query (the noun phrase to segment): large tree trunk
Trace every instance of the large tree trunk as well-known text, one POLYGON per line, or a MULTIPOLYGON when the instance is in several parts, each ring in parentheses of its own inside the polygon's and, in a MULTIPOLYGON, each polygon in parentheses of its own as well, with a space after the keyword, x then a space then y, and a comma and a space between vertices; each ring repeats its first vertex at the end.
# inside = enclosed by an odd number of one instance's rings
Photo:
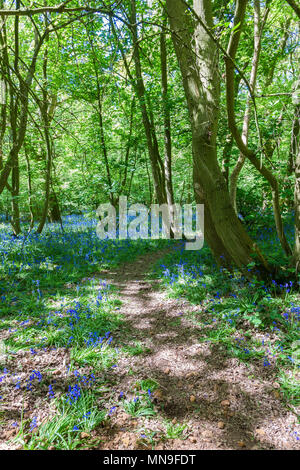
MULTIPOLYGON (((261 41, 263 29, 269 12, 269 8, 266 8, 263 19, 261 21, 260 4, 260 0, 254 0, 254 49, 252 61, 252 65, 249 84, 251 88, 252 93, 254 93, 256 85, 256 80, 258 67, 261 48, 261 41)), ((245 163, 246 156, 240 153, 238 160, 230 176, 230 196, 231 202, 237 214, 237 208, 236 195, 238 179, 240 173, 245 163)), ((251 105, 252 101, 250 95, 248 95, 246 105, 243 122, 242 138, 246 146, 248 145, 249 129, 251 117, 251 105)))
POLYGON ((48 126, 48 119, 44 116, 45 122, 45 127, 44 131, 46 144, 46 151, 47 159, 46 163, 45 182, 45 197, 44 202, 41 219, 39 225, 37 229, 37 233, 42 233, 47 217, 49 205, 50 189, 51 180, 52 158, 52 144, 51 144, 48 126))
POLYGON ((62 221, 61 214, 59 204, 56 194, 52 189, 50 193, 49 200, 48 217, 50 222, 59 223, 63 222, 62 221))
POLYGON ((300 146, 298 143, 298 150, 297 155, 295 161, 295 189, 294 193, 295 209, 295 243, 294 256, 296 268, 296 272, 299 272, 300 268, 300 146))
POLYGON ((174 235, 174 196, 172 178, 172 152, 171 129, 170 108, 168 94, 168 80, 167 57, 167 53, 165 33, 163 30, 160 35, 160 47, 161 69, 161 82, 162 96, 163 110, 164 132, 165 155, 164 160, 164 175, 166 195, 169 209, 170 222, 172 235, 174 235))
MULTIPOLYGON (((41 219, 39 225, 37 229, 37 233, 42 233, 47 217, 49 204, 51 177, 53 150, 53 146, 51 141, 50 130, 50 126, 52 118, 53 118, 57 102, 57 98, 56 95, 52 95, 51 103, 50 104, 48 89, 48 79, 47 75, 48 57, 48 43, 44 51, 43 64, 43 87, 42 92, 43 96, 43 100, 40 106, 41 115, 43 123, 46 148, 46 153, 47 157, 46 166, 45 189, 45 196, 41 219)), ((47 18, 45 18, 45 26, 47 26, 48 22, 47 18)), ((48 42, 48 36, 47 38, 47 44, 48 42)))
POLYGON ((218 119, 219 91, 218 53, 215 43, 207 31, 213 27, 211 0, 194 0, 194 6, 195 14, 201 19, 201 23, 192 19, 187 5, 180 1, 167 0, 167 10, 171 28, 173 41, 181 72, 190 118, 192 133, 194 180, 196 201, 199 197, 197 190, 203 193, 205 205, 205 236, 207 241, 219 262, 222 255, 228 262, 243 268, 252 261, 255 254, 259 256, 259 262, 267 268, 267 264, 254 242, 250 239, 236 215, 230 201, 227 185, 217 161, 216 138, 218 119), (215 236, 217 236, 218 248, 216 248, 215 236))

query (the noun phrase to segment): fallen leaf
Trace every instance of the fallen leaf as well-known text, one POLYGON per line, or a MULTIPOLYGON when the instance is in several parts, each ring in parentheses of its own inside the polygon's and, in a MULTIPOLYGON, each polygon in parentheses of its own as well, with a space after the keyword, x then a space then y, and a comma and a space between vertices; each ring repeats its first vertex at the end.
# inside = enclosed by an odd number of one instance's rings
POLYGON ((203 437, 207 438, 211 438, 213 435, 212 431, 208 430, 206 430, 201 433, 203 437))
POLYGON ((224 400, 221 402, 221 406, 226 407, 230 406, 230 404, 229 400, 224 400))
POLYGON ((122 438, 122 442, 126 448, 127 447, 128 447, 130 443, 130 441, 129 437, 124 437, 122 438))
POLYGON ((241 447, 242 448, 246 446, 247 445, 243 442, 245 441, 238 441, 237 443, 238 447, 241 447))
POLYGON ((189 378, 194 376, 198 374, 194 371, 193 371, 191 372, 190 372, 186 374, 186 378, 189 378))
POLYGON ((153 397, 158 400, 162 400, 163 398, 163 394, 161 390, 159 389, 155 390, 153 393, 153 397))

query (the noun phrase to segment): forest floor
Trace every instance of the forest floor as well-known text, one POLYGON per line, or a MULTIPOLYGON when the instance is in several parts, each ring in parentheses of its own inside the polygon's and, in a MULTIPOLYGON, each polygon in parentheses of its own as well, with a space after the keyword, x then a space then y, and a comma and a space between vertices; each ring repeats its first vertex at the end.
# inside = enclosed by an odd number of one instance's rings
POLYGON ((52 230, 39 238, 33 235, 24 252, 22 241, 13 244, 6 230, 2 234, 3 252, 0 297, 0 449, 70 449, 128 450, 137 449, 193 450, 198 449, 298 449, 300 440, 299 403, 299 367, 292 357, 292 346, 299 337, 299 293, 290 283, 267 286, 254 277, 250 283, 239 274, 229 276, 217 267, 206 248, 194 253, 185 251, 180 243, 100 242, 94 234, 94 228, 74 224, 73 219, 64 234, 52 230))
MULTIPOLYGON (((200 309, 186 301, 168 298, 165 291, 159 287, 159 280, 149 280, 149 271, 154 263, 162 257, 163 253, 159 252, 154 254, 142 256, 133 263, 127 263, 113 273, 104 273, 107 280, 118 288, 122 304, 121 310, 132 341, 138 341, 144 346, 146 353, 131 359, 125 358, 119 360, 117 369, 114 373, 116 390, 122 390, 125 396, 130 396, 136 385, 148 379, 158 384, 158 388, 153 393, 158 415, 147 419, 116 411, 112 414, 110 424, 105 430, 105 440, 101 449, 133 449, 147 447, 151 434, 156 449, 286 449, 299 448, 299 444, 293 437, 290 429, 294 427, 296 420, 294 413, 286 409, 279 400, 280 396, 277 390, 278 386, 272 372, 260 365, 245 365, 235 358, 225 358, 223 347, 203 340, 202 326, 191 321, 191 313, 200 309), (170 438, 160 440, 159 437, 164 435, 163 429, 165 420, 169 423, 170 438), (144 440, 140 438, 141 433, 136 433, 137 429, 143 430, 144 440)), ((123 333, 118 337, 115 333, 115 338, 122 342, 123 333)))

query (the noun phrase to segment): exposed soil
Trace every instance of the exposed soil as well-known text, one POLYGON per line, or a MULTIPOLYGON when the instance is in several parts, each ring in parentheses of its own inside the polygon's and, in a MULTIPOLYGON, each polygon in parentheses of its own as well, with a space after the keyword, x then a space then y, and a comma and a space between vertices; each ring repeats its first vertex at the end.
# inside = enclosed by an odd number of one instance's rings
MULTIPOLYGON (((156 394, 157 407, 160 415, 176 423, 187 423, 188 427, 184 439, 169 439, 157 443, 155 449, 295 449, 300 447, 294 433, 299 427, 296 414, 285 407, 280 398, 272 369, 267 369, 260 363, 245 364, 234 358, 228 358, 218 345, 199 341, 201 334, 201 328, 196 326, 187 318, 189 312, 200 309, 184 301, 167 298, 165 293, 159 287, 158 281, 147 281, 147 274, 153 263, 163 256, 161 252, 141 257, 133 263, 124 265, 114 273, 105 273, 105 279, 119 288, 122 302, 121 312, 124 314, 131 340, 138 340, 147 348, 147 352, 141 356, 120 360, 113 374, 116 381, 115 390, 130 394, 137 379, 154 379, 161 385, 156 394), (127 374, 131 369, 132 375, 127 374)), ((132 449, 141 448, 140 440, 133 429, 141 427, 156 430, 158 437, 161 429, 160 419, 131 418, 117 411, 111 418, 112 426, 107 429, 103 449, 132 449)), ((123 333, 118 339, 128 343, 123 333)))
MULTIPOLYGON (((145 351, 137 356, 121 355, 115 367, 103 373, 103 383, 112 385, 104 397, 115 408, 104 426, 92 432, 92 438, 98 438, 97 449, 180 449, 299 449, 299 441, 295 437, 296 430, 300 436, 296 413, 286 408, 281 398, 273 369, 264 367, 260 362, 242 363, 238 359, 228 357, 220 345, 201 340, 201 327, 195 325, 189 317, 189 312, 201 310, 185 301, 168 298, 157 281, 149 281, 147 275, 152 265, 166 253, 161 251, 142 256, 132 263, 127 263, 116 269, 95 274, 96 278, 103 279, 117 287, 122 303, 120 311, 124 316, 124 325, 114 333, 114 344, 120 346, 141 343, 145 351), (128 400, 139 394, 135 388, 137 380, 154 379, 160 385, 154 394, 157 413, 153 418, 132 417, 124 412, 119 399, 120 391, 128 400), (167 439, 165 431, 166 421, 175 425, 182 424, 188 425, 180 438, 167 439), (153 432, 152 442, 142 436, 153 432)), ((4 427, 0 436, 0 449, 20 448, 10 440, 17 432, 12 423, 19 420, 22 407, 26 417, 38 416, 39 423, 54 412, 50 403, 35 390, 24 404, 21 391, 15 387, 8 404, 2 408, 6 416, 5 421, 9 427, 4 427)), ((7 362, 7 367, 19 377, 26 377, 34 368, 51 369, 62 391, 66 390, 66 367, 69 361, 68 350, 60 348, 51 350, 40 350, 34 356, 28 351, 18 351, 18 361, 7 362)))

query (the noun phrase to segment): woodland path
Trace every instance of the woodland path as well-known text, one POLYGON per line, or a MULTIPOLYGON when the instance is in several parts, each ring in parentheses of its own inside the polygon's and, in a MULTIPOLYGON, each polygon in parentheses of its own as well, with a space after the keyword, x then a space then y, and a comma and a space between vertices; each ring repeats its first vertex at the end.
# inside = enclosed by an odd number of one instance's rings
POLYGON ((246 364, 235 358, 228 357, 220 344, 205 340, 201 327, 192 322, 193 312, 200 312, 200 308, 180 299, 169 299, 157 280, 149 280, 150 267, 167 252, 162 251, 141 256, 132 263, 127 263, 113 271, 99 273, 110 283, 117 287, 122 303, 121 312, 124 316, 126 332, 120 331, 113 335, 117 343, 131 344, 138 341, 145 347, 144 354, 118 360, 118 367, 112 371, 110 376, 116 396, 122 391, 128 399, 139 394, 131 395, 137 380, 154 379, 160 385, 154 394, 156 403, 157 415, 150 418, 132 418, 118 407, 111 417, 110 426, 106 429, 102 449, 240 449, 295 449, 299 444, 291 434, 297 417, 282 404, 272 372, 263 367, 262 363, 246 364), (167 419, 175 428, 184 422, 188 427, 179 438, 161 439, 163 426, 167 419), (147 447, 139 438, 145 430, 155 433, 152 445, 147 447))

